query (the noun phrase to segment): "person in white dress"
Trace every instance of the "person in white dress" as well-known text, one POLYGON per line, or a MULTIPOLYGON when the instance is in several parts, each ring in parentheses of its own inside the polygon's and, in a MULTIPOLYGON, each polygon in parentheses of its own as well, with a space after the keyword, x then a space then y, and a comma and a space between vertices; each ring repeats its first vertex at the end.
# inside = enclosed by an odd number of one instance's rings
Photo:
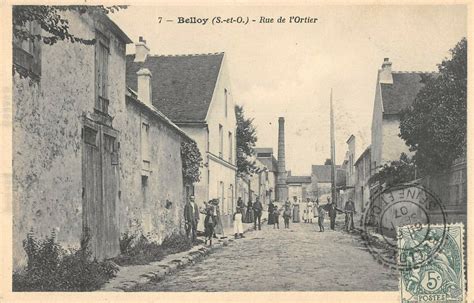
POLYGON ((308 198, 307 207, 308 212, 307 213, 307 217, 308 223, 312 223, 313 217, 314 217, 313 212, 313 205, 312 201, 308 198))
POLYGON ((242 209, 238 208, 237 209, 233 216, 233 224, 235 239, 241 238, 245 237, 243 235, 243 230, 242 215, 241 210, 242 209))

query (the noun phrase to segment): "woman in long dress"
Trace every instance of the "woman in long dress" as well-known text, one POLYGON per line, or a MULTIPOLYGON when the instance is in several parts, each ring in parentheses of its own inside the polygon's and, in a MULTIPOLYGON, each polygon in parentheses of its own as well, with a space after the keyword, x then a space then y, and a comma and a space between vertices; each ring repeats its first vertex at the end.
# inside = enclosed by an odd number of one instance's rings
POLYGON ((239 197, 237 203, 237 207, 239 208, 242 215, 243 222, 245 223, 245 219, 246 215, 245 208, 246 208, 243 201, 241 197, 239 197))
POLYGON ((215 235, 216 234, 220 234, 224 236, 224 232, 222 222, 220 215, 219 201, 218 199, 214 199, 213 198, 212 203, 214 207, 213 212, 215 226, 214 229, 214 237, 215 235))
POLYGON ((313 223, 312 222, 314 216, 313 211, 313 203, 309 200, 309 201, 307 205, 307 211, 308 209, 307 215, 307 219, 309 223, 313 223))
POLYGON ((268 223, 269 225, 273 225, 274 223, 273 213, 274 211, 274 205, 272 200, 269 204, 268 209, 268 223))
POLYGON ((253 204, 251 200, 249 200, 247 205, 247 209, 244 223, 253 223, 254 221, 253 204))
POLYGON ((243 232, 242 215, 240 207, 239 209, 238 207, 235 214, 234 212, 233 218, 233 222, 234 234, 236 240, 238 237, 243 238, 243 232))
POLYGON ((293 223, 298 223, 300 222, 300 218, 299 205, 295 199, 295 203, 293 205, 293 223))

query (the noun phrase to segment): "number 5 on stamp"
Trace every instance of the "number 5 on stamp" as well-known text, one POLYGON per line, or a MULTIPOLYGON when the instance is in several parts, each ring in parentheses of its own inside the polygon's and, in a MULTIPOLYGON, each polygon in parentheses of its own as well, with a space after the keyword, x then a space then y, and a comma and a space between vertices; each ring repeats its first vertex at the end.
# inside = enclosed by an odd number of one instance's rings
POLYGON ((431 225, 428 230, 429 235, 426 241, 421 245, 413 241, 412 232, 416 239, 418 233, 426 233, 427 226, 419 226, 416 230, 409 226, 399 227, 397 234, 402 235, 398 239, 399 262, 406 263, 411 258, 411 262, 416 263, 418 258, 426 259, 416 267, 406 267, 400 271, 400 281, 401 303, 436 302, 464 302, 465 295, 464 253, 463 249, 464 245, 463 228, 463 224, 453 224, 455 225, 441 226, 431 225), (433 242, 438 244, 435 250, 433 242))

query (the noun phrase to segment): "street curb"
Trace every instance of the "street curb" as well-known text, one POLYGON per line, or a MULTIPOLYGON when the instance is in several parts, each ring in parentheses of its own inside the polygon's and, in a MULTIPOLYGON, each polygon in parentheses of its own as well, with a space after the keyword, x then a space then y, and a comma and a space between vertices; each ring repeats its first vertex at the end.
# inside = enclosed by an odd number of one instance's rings
MULTIPOLYGON (((114 278, 108 282, 100 289, 97 291, 110 292, 123 292, 131 289, 141 284, 145 284, 154 281, 159 281, 165 278, 166 276, 176 272, 185 267, 196 263, 202 260, 202 259, 216 250, 229 245, 231 243, 235 240, 231 238, 225 238, 223 239, 218 239, 217 243, 213 243, 212 246, 199 245, 195 246, 190 250, 186 252, 183 256, 173 259, 171 255, 167 256, 168 261, 163 261, 153 262, 146 266, 146 270, 140 275, 138 279, 119 282, 120 283, 113 283, 114 278)), ((253 225, 244 230, 244 233, 254 230, 253 225)))

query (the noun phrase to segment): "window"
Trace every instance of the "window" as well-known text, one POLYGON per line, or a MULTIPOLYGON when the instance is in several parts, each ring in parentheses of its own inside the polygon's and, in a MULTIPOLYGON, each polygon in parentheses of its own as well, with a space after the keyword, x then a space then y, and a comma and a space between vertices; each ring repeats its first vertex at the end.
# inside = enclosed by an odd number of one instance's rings
MULTIPOLYGON (((33 79, 38 78, 41 74, 41 41, 37 40, 33 40, 26 38, 20 38, 13 35, 13 63, 16 71, 25 76, 32 76, 33 79)), ((36 35, 40 34, 41 29, 37 23, 33 22, 27 21, 22 29, 25 35, 36 35)))
POLYGON ((109 99, 108 98, 108 75, 109 69, 108 65, 109 57, 109 39, 103 34, 96 30, 96 71, 96 99, 95 108, 99 111, 103 113, 108 114, 109 99))
POLYGON ((223 156, 223 126, 221 125, 219 125, 219 157, 222 158, 223 156))
POLYGON ((148 182, 148 176, 142 176, 142 192, 143 206, 146 207, 147 205, 147 200, 148 182))
POLYGON ((142 166, 142 170, 149 171, 150 171, 150 167, 149 146, 149 124, 146 122, 142 122, 141 127, 141 146, 142 166))
POLYGON ((229 149, 229 159, 228 159, 230 163, 232 163, 233 155, 233 137, 231 132, 228 133, 229 149))
POLYGON ((224 89, 224 93, 225 105, 225 110, 224 108, 225 113, 225 117, 227 117, 228 113, 228 93, 227 89, 224 89))

